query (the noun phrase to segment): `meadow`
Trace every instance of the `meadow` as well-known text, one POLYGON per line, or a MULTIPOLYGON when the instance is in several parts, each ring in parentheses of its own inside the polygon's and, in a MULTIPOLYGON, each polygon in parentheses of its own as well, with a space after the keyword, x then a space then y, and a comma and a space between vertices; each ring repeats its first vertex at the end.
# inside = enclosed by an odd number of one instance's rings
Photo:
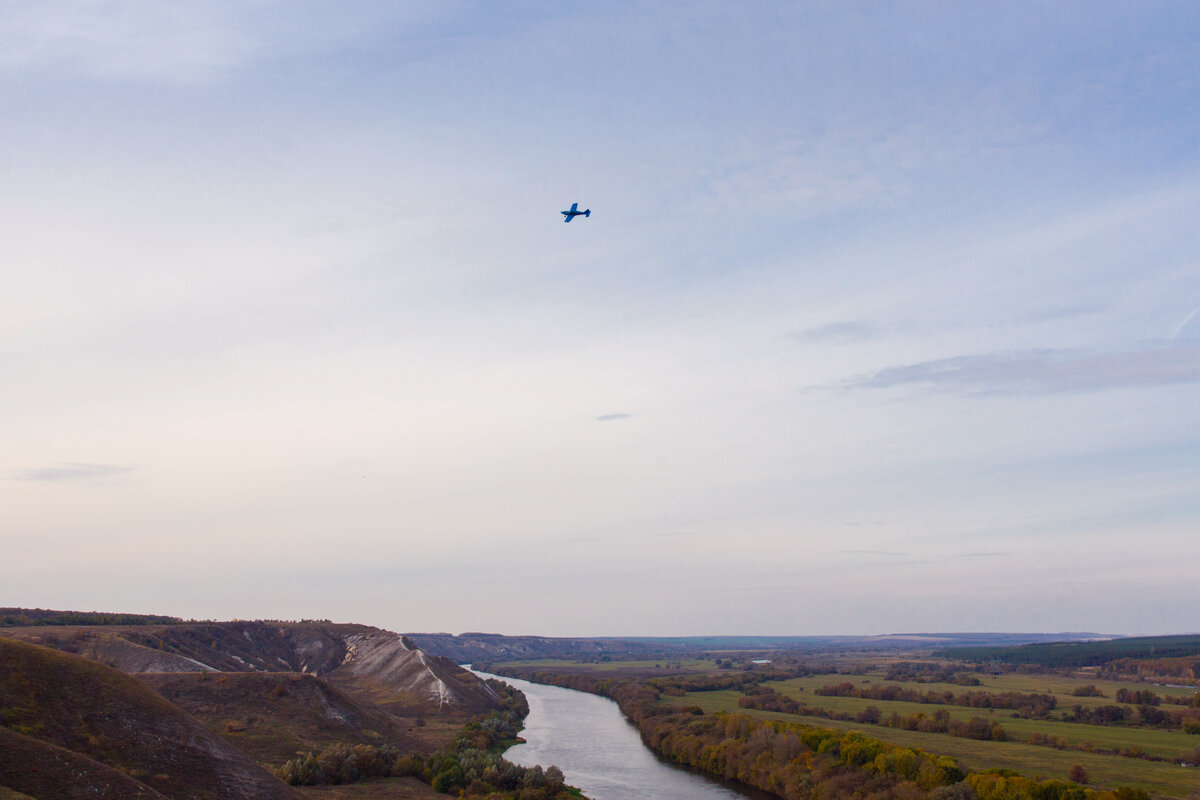
POLYGON ((1114 704, 1118 689, 1152 690, 1161 696, 1190 697, 1194 689, 1041 674, 970 674, 981 682, 979 686, 884 680, 879 672, 867 670, 854 674, 816 675, 764 683, 783 696, 829 712, 856 715, 873 705, 885 719, 894 712, 904 718, 917 714, 931 715, 938 710, 948 712, 951 719, 965 721, 977 716, 1002 726, 1008 741, 986 741, 845 720, 743 708, 738 705, 744 693, 732 690, 689 692, 672 702, 698 706, 708 713, 721 711, 747 713, 757 717, 803 722, 845 730, 859 730, 882 740, 955 757, 969 769, 1006 768, 1031 776, 1066 780, 1076 764, 1086 771, 1090 784, 1099 787, 1127 784, 1172 797, 1189 797, 1200 791, 1200 768, 1181 767, 1173 759, 1200 746, 1200 736, 1157 728, 1091 724, 1063 721, 1060 717, 1077 704, 1086 708, 1114 704), (1045 719, 1019 718, 1012 709, 991 709, 816 694, 819 688, 848 681, 864 688, 876 684, 905 687, 923 692, 967 691, 1010 692, 1049 694, 1055 696, 1058 705, 1045 719), (1091 684, 1104 696, 1075 696, 1074 689, 1091 684), (1032 743, 1037 739, 1056 742, 1056 746, 1032 743), (1132 754, 1143 754, 1165 760, 1153 761, 1132 754))

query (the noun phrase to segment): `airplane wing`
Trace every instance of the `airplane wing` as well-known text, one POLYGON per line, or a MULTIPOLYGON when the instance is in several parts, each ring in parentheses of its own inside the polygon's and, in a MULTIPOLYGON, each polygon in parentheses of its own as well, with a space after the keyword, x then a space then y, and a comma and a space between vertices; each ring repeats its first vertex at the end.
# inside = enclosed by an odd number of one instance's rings
POLYGON ((577 208, 578 204, 577 202, 572 204, 570 210, 571 214, 578 213, 577 208))

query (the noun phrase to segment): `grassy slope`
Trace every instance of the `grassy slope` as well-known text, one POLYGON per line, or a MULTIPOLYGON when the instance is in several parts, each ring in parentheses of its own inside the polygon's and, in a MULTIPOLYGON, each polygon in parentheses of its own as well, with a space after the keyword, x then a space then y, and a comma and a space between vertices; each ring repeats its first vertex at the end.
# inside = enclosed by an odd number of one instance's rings
POLYGON ((316 677, 292 673, 161 673, 136 676, 141 680, 260 764, 277 766, 300 752, 322 749, 333 743, 391 745, 405 752, 433 752, 435 745, 420 738, 415 720, 403 720, 363 704, 316 677))
MULTIPOLYGON (((285 784, 219 739, 172 704, 130 676, 89 660, 0 636, 0 724, 9 730, 81 755, 129 775, 168 797, 225 800, 244 798, 258 800, 288 800, 296 796, 285 784)), ((59 775, 65 792, 71 778, 65 771, 59 775)))
POLYGON ((30 796, 2 786, 0 786, 0 800, 37 800, 30 796))
POLYGON ((25 797, 61 800, 167 800, 166 796, 155 791, 121 772, 78 753, 0 727, 0 786, 16 787, 20 794, 13 789, 0 788, 0 800, 25 797))
POLYGON ((298 790, 308 800, 447 800, 448 795, 436 793, 430 786, 412 778, 389 778, 341 786, 303 787, 298 790))

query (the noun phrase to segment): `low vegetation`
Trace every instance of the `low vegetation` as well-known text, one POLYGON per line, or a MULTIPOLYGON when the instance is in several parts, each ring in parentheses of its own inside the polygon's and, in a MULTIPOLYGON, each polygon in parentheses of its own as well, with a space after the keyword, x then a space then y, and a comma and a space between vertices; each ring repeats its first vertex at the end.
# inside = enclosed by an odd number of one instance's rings
POLYGON ((503 708, 466 725, 450 746, 427 757, 412 753, 404 754, 387 747, 335 745, 322 751, 307 753, 284 763, 278 771, 279 778, 290 784, 300 786, 345 784, 372 778, 395 777, 414 777, 430 785, 435 792, 470 797, 500 794, 509 800, 577 800, 583 796, 577 789, 567 786, 562 771, 553 766, 547 768, 519 766, 503 759, 500 753, 516 741, 528 709, 524 696, 504 683, 492 680, 488 683, 503 697, 503 708))

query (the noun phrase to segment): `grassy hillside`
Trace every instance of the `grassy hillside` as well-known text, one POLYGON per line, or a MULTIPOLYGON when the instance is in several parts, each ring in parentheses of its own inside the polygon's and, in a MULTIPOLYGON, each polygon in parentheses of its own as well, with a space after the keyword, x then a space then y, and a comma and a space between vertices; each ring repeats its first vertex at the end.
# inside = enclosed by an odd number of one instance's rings
POLYGON ((0 800, 37 800, 30 796, 2 786, 0 786, 0 800))
POLYGON ((19 786, 22 791, 0 788, 0 800, 30 797, 64 800, 168 800, 166 796, 137 781, 125 773, 80 754, 12 731, 6 728, 0 728, 0 786, 19 786))
MULTIPOLYGON (((90 660, 0 636, 0 726, 24 738, 17 742, 25 752, 37 749, 28 739, 61 749, 128 776, 146 788, 167 797, 188 800, 294 800, 295 793, 271 774, 136 679, 90 660)), ((74 790, 71 770, 62 766, 49 776, 14 767, 15 755, 6 748, 3 754, 6 786, 41 798, 66 797, 74 790), (60 781, 53 792, 35 782, 39 780, 60 781)))
POLYGON ((161 673, 140 675, 139 679, 260 764, 279 765, 299 752, 320 749, 334 743, 390 745, 404 752, 433 752, 438 743, 424 739, 415 718, 402 719, 361 702, 312 675, 288 673, 161 673))

